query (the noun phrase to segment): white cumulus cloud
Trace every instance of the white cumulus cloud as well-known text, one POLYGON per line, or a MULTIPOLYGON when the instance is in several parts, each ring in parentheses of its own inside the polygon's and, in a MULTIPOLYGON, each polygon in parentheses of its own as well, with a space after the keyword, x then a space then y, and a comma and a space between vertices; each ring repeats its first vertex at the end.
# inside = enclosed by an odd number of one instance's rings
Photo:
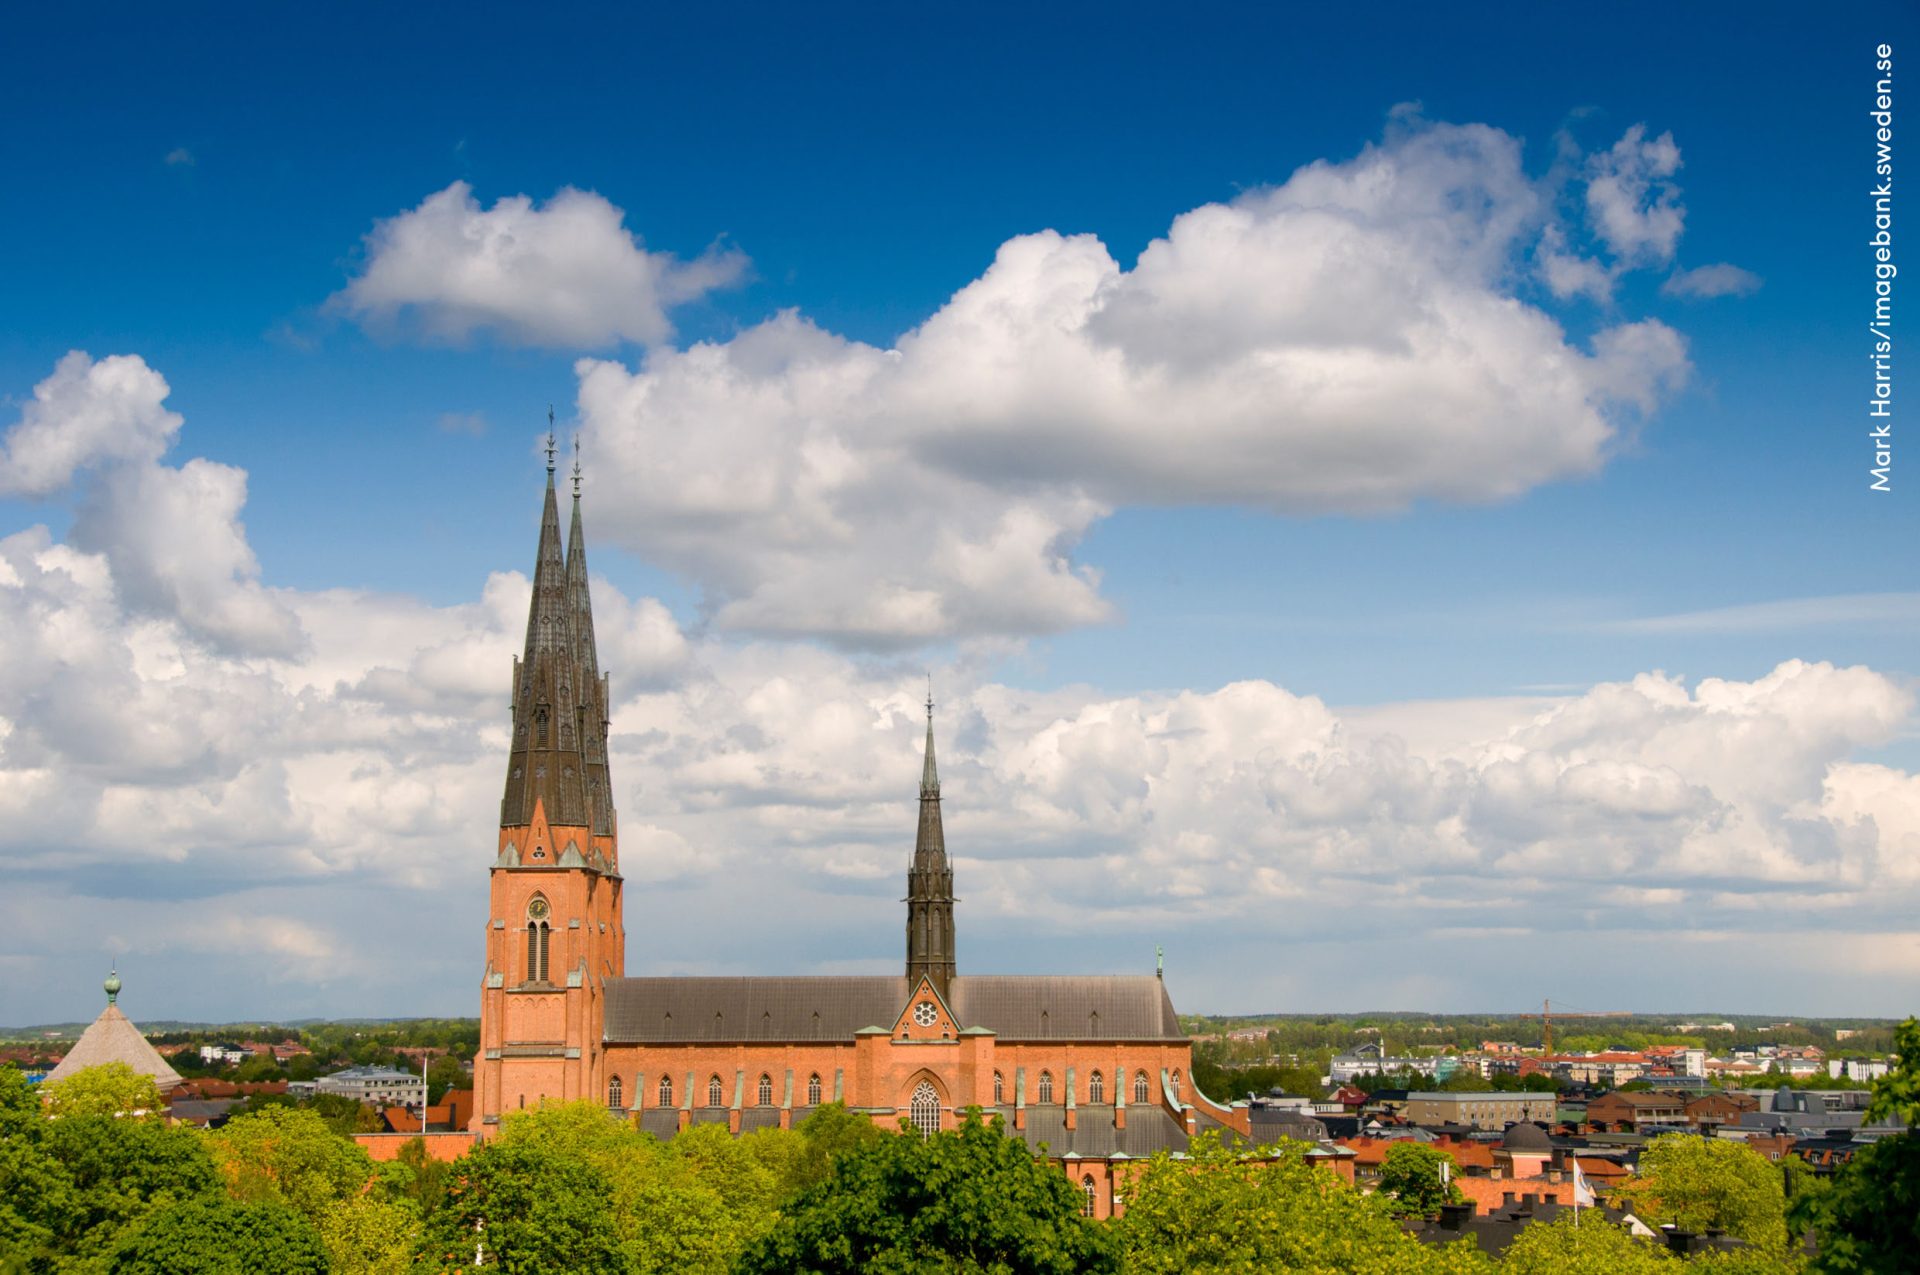
POLYGON ((1649 410, 1689 372, 1683 337, 1654 319, 1604 327, 1581 349, 1552 317, 1512 295, 1513 266, 1536 246, 1546 215, 1515 138, 1489 127, 1397 122, 1386 140, 1347 162, 1309 164, 1279 186, 1185 212, 1127 270, 1093 236, 1040 232, 1003 243, 989 269, 889 349, 847 340, 787 312, 726 341, 653 351, 636 367, 594 359, 581 362, 579 409, 613 536, 696 580, 721 627, 882 647, 958 637, 1044 633, 1109 619, 1096 571, 1072 558, 1075 544, 1097 519, 1125 504, 1241 504, 1290 513, 1389 512, 1423 500, 1494 501, 1603 466, 1624 414, 1649 410))
POLYGON ((625 225, 622 211, 596 193, 566 187, 541 206, 524 195, 504 197, 484 209, 465 182, 455 182, 413 208, 377 224, 367 238, 365 267, 328 305, 366 324, 417 331, 431 339, 459 342, 482 330, 513 343, 595 349, 620 342, 651 344, 666 340, 672 333, 668 310, 741 280, 748 264, 739 252, 716 248, 689 262, 645 250, 625 225))

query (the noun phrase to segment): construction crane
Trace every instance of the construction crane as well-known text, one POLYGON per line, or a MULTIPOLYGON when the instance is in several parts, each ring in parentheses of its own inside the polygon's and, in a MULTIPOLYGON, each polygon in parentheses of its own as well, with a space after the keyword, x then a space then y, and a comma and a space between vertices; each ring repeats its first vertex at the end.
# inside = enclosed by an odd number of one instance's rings
MULTIPOLYGON (((1541 1018, 1543 1025, 1543 1038, 1542 1055, 1552 1055, 1551 1023, 1556 1014, 1551 1008, 1550 1000, 1543 999, 1543 1010, 1538 1013, 1527 1012, 1513 1015, 1518 1018, 1541 1018)), ((1563 1018, 1588 1018, 1631 1017, 1631 1011, 1579 1011, 1562 1009, 1556 1016, 1563 1018)))

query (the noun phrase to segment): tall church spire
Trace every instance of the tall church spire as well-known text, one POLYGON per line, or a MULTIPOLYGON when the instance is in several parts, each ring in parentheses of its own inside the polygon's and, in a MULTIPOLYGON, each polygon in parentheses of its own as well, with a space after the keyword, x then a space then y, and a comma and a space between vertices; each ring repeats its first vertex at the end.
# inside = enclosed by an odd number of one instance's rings
POLYGON ((576 437, 573 471, 573 500, 565 569, 567 604, 575 666, 581 691, 576 711, 576 727, 581 744, 588 813, 593 834, 601 837, 613 834, 613 816, 606 747, 608 720, 608 688, 598 668, 581 511, 579 445, 576 437))
POLYGON ((909 873, 906 973, 911 986, 925 976, 944 998, 956 971, 952 875, 946 855, 933 736, 933 702, 930 691, 926 706, 928 720, 919 804, 920 808, 916 843, 909 873))
POLYGON ((563 554, 555 486, 554 441, 549 417, 547 480, 524 651, 514 670, 512 743, 501 814, 503 828, 532 824, 538 805, 550 826, 611 830, 612 814, 606 781, 605 736, 606 705, 604 685, 599 677, 587 595, 584 549, 577 496, 574 510, 572 551, 563 554), (597 790, 598 806, 589 796, 597 790))

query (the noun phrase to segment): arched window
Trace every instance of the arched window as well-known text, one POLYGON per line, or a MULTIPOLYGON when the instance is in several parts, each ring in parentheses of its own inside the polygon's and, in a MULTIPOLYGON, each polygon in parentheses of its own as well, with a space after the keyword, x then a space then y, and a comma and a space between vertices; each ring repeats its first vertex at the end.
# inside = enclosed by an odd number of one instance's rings
POLYGON ((622 1082, 618 1075, 610 1078, 608 1085, 608 1106, 611 1110, 618 1111, 623 1108, 622 1082))
POLYGON ((1099 1104, 1104 1102, 1104 1082, 1102 1074, 1098 1071, 1093 1071, 1089 1077, 1088 1090, 1088 1103, 1093 1104, 1099 1104))
POLYGON ((757 1086, 757 1104, 764 1107, 772 1105, 773 1097, 773 1086, 770 1076, 762 1073, 757 1086))
POLYGON ((807 1105, 816 1106, 820 1105, 822 1096, 822 1089, 821 1080, 818 1074, 812 1074, 809 1079, 807 1087, 807 1105))
POLYGON ((1047 1104, 1053 1102, 1053 1081, 1050 1072, 1042 1071, 1038 1081, 1038 1103, 1047 1104))
POLYGON ((548 982, 550 937, 549 905, 543 896, 536 895, 527 906, 527 959, 526 980, 530 982, 548 982))
POLYGON ((1133 1100, 1137 1103, 1143 1104, 1149 1101, 1149 1084, 1147 1074, 1143 1071, 1136 1074, 1134 1082, 1133 1100))
POLYGON ((913 1092, 910 1102, 910 1114, 913 1125, 928 1139, 940 1129, 940 1107, 937 1093, 929 1082, 923 1080, 913 1092))
POLYGON ((1004 1079, 1002 1074, 996 1071, 993 1077, 993 1101, 995 1105, 1004 1105, 1004 1079))
POLYGON ((707 1096, 707 1106, 712 1107, 719 1107, 723 1105, 723 1089, 721 1081, 717 1074, 710 1077, 707 1096))
POLYGON ((1177 1099, 1181 1092, 1181 1074, 1178 1069, 1174 1069, 1171 1074, 1171 1082, 1173 1093, 1177 1099))
POLYGON ((674 1103, 672 1081, 668 1076, 662 1075, 658 1085, 658 1106, 665 1108, 671 1108, 674 1103))
POLYGON ((1091 1174, 1083 1176, 1081 1185, 1083 1194, 1083 1199, 1081 1211, 1083 1216, 1089 1218, 1094 1217, 1097 1197, 1097 1186, 1094 1178, 1091 1174))

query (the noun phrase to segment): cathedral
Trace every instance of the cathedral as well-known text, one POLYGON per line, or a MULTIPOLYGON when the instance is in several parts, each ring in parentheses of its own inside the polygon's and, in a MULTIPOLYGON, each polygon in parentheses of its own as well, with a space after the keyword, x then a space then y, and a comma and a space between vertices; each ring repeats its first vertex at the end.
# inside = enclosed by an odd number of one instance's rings
POLYGON ((550 438, 548 472, 524 651, 513 668, 511 738, 490 891, 473 1132, 484 1138, 503 1113, 548 1099, 598 1101, 664 1139, 694 1124, 723 1124, 733 1133, 794 1126, 823 1103, 840 1102, 891 1129, 903 1120, 925 1133, 952 1127, 969 1106, 1003 1116, 1005 1128, 1063 1166, 1097 1217, 1113 1213, 1117 1167, 1160 1150, 1182 1150, 1194 1134, 1216 1128, 1248 1133, 1246 1111, 1213 1103, 1191 1084, 1191 1049, 1160 976, 1013 976, 961 974, 957 958, 954 881, 945 846, 931 698, 907 890, 904 963, 898 976, 626 977, 623 888, 608 760, 609 684, 597 664, 576 462, 569 533, 562 544, 550 438))

